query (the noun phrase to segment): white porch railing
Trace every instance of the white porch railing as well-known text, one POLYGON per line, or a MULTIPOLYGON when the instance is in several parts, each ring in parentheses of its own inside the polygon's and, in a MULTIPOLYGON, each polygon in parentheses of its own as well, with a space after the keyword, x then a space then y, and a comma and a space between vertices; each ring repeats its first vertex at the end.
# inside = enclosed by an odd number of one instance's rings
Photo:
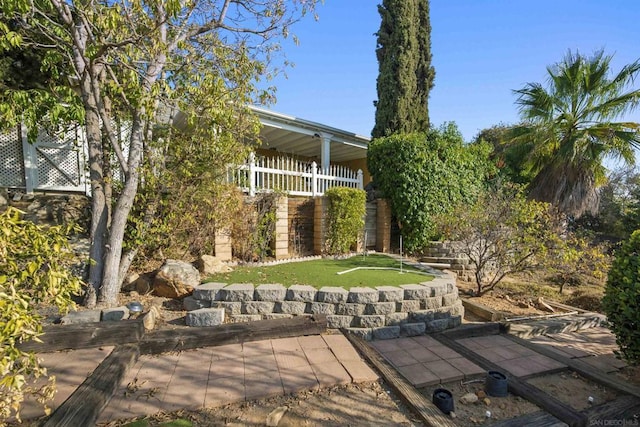
POLYGON ((257 192, 276 191, 282 191, 290 195, 305 196, 316 196, 323 195, 326 190, 333 187, 363 188, 363 170, 354 171, 344 166, 332 165, 326 170, 322 170, 315 162, 307 162, 287 157, 257 157, 252 152, 246 164, 230 168, 229 179, 253 197, 257 192))

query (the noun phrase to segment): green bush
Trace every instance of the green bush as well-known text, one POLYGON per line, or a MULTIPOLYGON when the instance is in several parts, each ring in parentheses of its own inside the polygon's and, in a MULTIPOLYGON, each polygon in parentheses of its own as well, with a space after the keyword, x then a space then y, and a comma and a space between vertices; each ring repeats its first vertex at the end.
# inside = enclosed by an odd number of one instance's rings
POLYGON ((449 213, 457 206, 463 203, 472 203, 484 187, 487 177, 493 173, 495 169, 489 159, 490 146, 486 144, 478 144, 466 145, 455 124, 450 123, 438 129, 432 129, 425 134, 398 134, 372 141, 367 152, 368 167, 374 177, 374 181, 383 194, 390 202, 391 208, 399 223, 404 240, 404 248, 409 252, 417 253, 427 246, 429 241, 438 237, 433 217, 449 213))
POLYGON ((55 382, 53 376, 45 386, 35 387, 35 380, 47 375, 45 368, 41 367, 34 354, 21 351, 18 347, 19 343, 30 340, 37 340, 42 331, 42 321, 36 310, 39 304, 44 303, 56 306, 63 313, 73 306, 72 295, 81 293, 81 281, 71 274, 69 266, 74 257, 68 245, 67 235, 72 230, 72 226, 43 227, 22 219, 20 211, 10 207, 0 215, 0 422, 13 414, 19 417, 19 408, 25 394, 33 394, 42 404, 53 397, 55 382))
POLYGON ((637 229, 615 254, 615 258, 608 275, 602 306, 620 349, 619 354, 634 365, 640 363, 640 233, 637 229))
POLYGON ((366 193, 362 190, 343 187, 335 187, 326 191, 325 194, 329 202, 328 209, 328 221, 327 252, 334 255, 347 253, 356 242, 362 232, 364 227, 364 217, 366 213, 366 193))

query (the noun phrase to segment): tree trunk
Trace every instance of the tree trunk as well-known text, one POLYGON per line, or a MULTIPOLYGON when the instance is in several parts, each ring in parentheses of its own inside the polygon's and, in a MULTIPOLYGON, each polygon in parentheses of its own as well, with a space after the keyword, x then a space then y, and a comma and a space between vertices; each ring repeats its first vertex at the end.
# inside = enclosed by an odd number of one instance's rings
POLYGON ((98 303, 109 306, 117 304, 121 285, 119 280, 123 241, 128 217, 138 189, 139 171, 142 155, 142 143, 143 121, 140 115, 134 115, 132 122, 128 170, 122 192, 119 197, 112 216, 108 245, 105 257, 102 285, 98 297, 98 303))
MULTIPOLYGON (((90 250, 89 288, 85 297, 85 305, 92 308, 96 303, 96 297, 100 289, 103 274, 105 243, 108 230, 108 209, 105 188, 103 165, 104 159, 102 145, 102 137, 96 99, 91 94, 91 90, 87 88, 85 100, 86 122, 86 133, 88 148, 90 181, 92 196, 92 212, 90 234, 91 243, 90 250)), ((87 81, 85 85, 91 85, 87 81)))

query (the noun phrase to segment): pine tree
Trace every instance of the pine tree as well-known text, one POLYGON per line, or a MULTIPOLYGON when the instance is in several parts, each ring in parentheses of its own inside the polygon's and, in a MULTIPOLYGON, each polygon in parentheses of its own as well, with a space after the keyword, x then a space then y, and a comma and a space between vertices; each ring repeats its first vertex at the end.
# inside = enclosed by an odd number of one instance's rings
POLYGON ((435 75, 434 69, 431 65, 431 54, 429 8, 429 0, 385 0, 377 7, 381 16, 381 24, 377 36, 377 46, 376 53, 379 65, 379 73, 377 81, 378 100, 373 102, 376 107, 376 120, 372 134, 373 138, 385 136, 395 133, 406 133, 418 131, 425 131, 429 128, 428 99, 435 75))

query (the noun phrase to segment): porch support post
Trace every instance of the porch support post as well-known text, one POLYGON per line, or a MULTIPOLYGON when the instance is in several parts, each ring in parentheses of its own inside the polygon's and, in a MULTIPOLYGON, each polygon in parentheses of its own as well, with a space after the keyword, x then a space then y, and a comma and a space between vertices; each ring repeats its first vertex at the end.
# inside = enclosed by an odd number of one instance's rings
POLYGON ((249 166, 248 164, 249 170, 249 194, 251 197, 255 196, 256 190, 256 185, 255 166, 256 168, 255 159, 255 153, 251 152, 249 156, 249 166))
POLYGON ((330 164, 330 142, 333 136, 334 135, 323 132, 319 134, 322 140, 321 151, 321 167, 322 173, 326 173, 328 171, 330 164))

